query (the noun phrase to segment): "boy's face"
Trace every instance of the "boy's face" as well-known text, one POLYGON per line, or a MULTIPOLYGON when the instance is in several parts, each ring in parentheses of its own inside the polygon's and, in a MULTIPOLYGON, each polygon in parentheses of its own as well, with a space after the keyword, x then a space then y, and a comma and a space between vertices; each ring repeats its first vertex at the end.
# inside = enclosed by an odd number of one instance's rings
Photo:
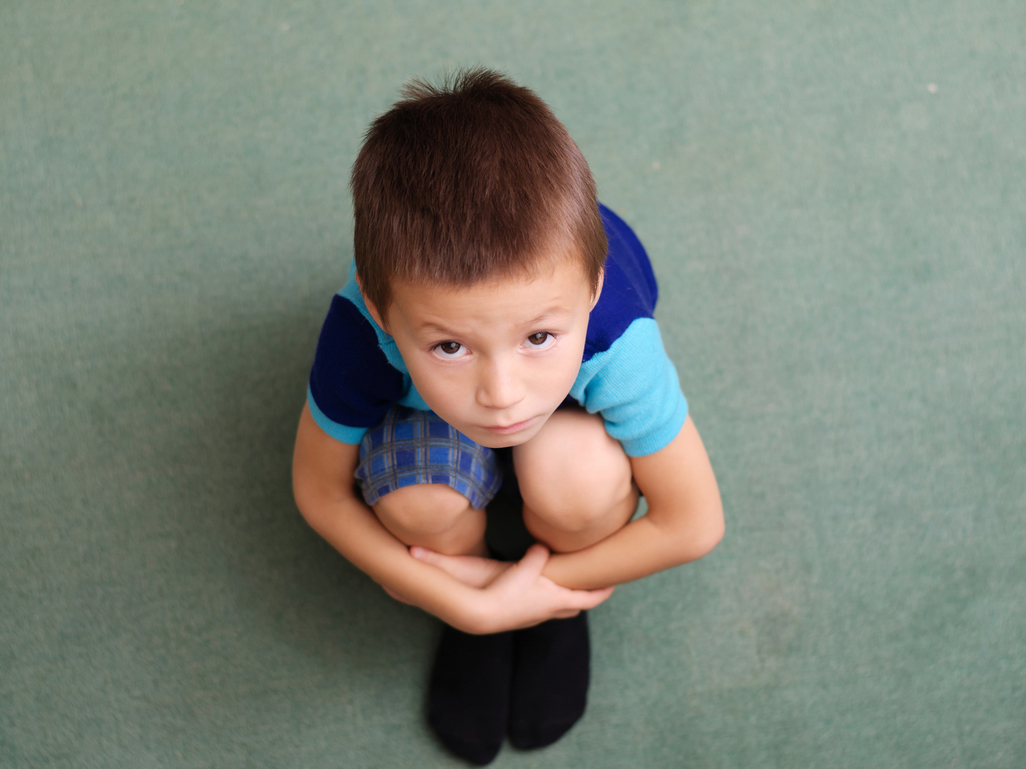
POLYGON ((402 283, 393 287, 393 299, 384 322, 374 307, 369 307, 377 322, 393 336, 418 392, 435 413, 466 436, 483 445, 496 448, 523 444, 534 436, 567 395, 579 372, 590 312, 596 301, 582 267, 572 260, 562 260, 555 264, 544 264, 531 276, 498 279, 466 287, 425 286, 402 283))

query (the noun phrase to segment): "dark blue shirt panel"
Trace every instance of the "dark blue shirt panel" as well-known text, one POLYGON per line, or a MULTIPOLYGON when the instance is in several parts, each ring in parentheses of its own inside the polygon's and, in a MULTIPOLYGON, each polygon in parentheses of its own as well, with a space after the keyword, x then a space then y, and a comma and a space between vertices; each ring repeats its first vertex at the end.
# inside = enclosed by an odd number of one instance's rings
POLYGON ((380 423, 391 406, 403 396, 404 380, 402 373, 391 366, 379 345, 375 330, 348 299, 336 295, 321 331, 310 379, 310 390, 315 403, 328 418, 337 423, 353 427, 368 428, 380 423))
POLYGON ((645 249, 629 226, 613 212, 600 204, 600 209, 609 249, 605 264, 605 278, 600 298, 590 317, 583 360, 588 362, 594 355, 608 350, 615 341, 620 338, 633 321, 639 318, 652 318, 658 296, 656 280, 645 249))

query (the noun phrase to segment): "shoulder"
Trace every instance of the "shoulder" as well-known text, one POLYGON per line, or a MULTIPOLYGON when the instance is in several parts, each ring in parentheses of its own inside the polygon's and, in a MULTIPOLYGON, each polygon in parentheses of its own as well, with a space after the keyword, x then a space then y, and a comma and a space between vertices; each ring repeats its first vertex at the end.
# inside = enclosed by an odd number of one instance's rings
POLYGON ((381 355, 382 337, 386 336, 369 315, 355 279, 355 274, 351 271, 349 279, 343 289, 333 296, 321 330, 317 352, 318 360, 326 356, 333 358, 339 355, 350 357, 369 355, 381 355))
POLYGON ((334 296, 321 329, 309 381, 308 399, 312 415, 325 432, 345 442, 358 442, 363 429, 377 424, 390 406, 404 396, 406 389, 404 371, 392 364, 385 342, 391 340, 367 314, 358 290, 351 291, 356 281, 352 278, 344 289, 334 296))
POLYGON ((585 361, 607 350, 622 336, 635 320, 653 317, 658 295, 657 283, 646 251, 634 232, 623 220, 608 208, 600 204, 600 211, 607 237, 608 247, 603 285, 599 300, 591 314, 584 357, 585 361))
POLYGON ((602 414, 608 434, 620 441, 629 457, 644 456, 660 450, 676 436, 687 417, 687 402, 681 390, 676 369, 666 353, 654 315, 658 292, 655 277, 645 249, 631 228, 607 207, 600 206, 609 245, 602 292, 589 320, 588 334, 582 366, 570 394, 590 412, 602 414))

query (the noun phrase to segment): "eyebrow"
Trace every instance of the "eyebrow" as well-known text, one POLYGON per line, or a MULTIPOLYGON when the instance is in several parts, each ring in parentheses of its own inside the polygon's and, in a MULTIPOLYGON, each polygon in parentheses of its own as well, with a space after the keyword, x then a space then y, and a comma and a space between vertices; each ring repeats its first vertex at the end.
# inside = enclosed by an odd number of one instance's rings
MULTIPOLYGON (((444 337, 458 337, 463 335, 454 331, 450 328, 440 325, 434 322, 428 321, 417 328, 417 333, 427 336, 444 337)), ((541 313, 533 318, 523 323, 523 328, 531 328, 542 324, 554 316, 570 314, 570 311, 565 308, 558 306, 553 306, 546 309, 541 313)))
POLYGON ((448 335, 453 336, 459 336, 447 328, 431 322, 428 322, 416 327, 415 332, 427 336, 432 336, 443 337, 448 335))
POLYGON ((570 313, 570 311, 562 307, 554 306, 547 309, 537 316, 529 321, 525 322, 524 327, 530 327, 542 324, 547 320, 554 316, 561 315, 565 315, 570 313))

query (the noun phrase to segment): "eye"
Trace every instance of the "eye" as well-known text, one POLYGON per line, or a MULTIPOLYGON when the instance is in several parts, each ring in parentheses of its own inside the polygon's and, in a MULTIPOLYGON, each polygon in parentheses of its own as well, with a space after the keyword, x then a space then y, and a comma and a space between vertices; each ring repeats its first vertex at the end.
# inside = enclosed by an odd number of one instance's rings
POLYGON ((548 332, 538 332, 528 336, 526 340, 529 347, 536 350, 544 349, 552 345, 556 337, 548 332))
POLYGON ((436 345, 433 349, 440 357, 451 360, 460 358, 467 354, 467 349, 462 345, 453 341, 446 341, 436 345))

